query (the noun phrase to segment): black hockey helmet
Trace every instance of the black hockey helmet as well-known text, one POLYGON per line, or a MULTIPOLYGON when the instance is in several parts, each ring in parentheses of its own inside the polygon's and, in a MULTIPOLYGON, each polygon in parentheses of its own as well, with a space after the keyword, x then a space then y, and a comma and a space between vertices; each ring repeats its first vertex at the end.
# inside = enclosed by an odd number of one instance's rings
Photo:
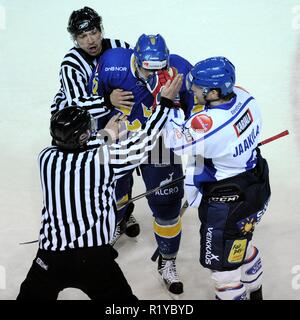
POLYGON ((89 31, 93 29, 95 27, 101 31, 102 31, 102 19, 96 11, 91 8, 85 6, 84 8, 75 11, 74 10, 70 16, 68 23, 68 27, 67 29, 70 34, 74 37, 83 32, 89 31))
POLYGON ((87 143, 91 136, 92 132, 92 117, 88 111, 78 107, 67 107, 57 112, 51 117, 50 124, 50 133, 56 144, 60 147, 64 149, 70 150, 79 149, 83 147, 87 143))

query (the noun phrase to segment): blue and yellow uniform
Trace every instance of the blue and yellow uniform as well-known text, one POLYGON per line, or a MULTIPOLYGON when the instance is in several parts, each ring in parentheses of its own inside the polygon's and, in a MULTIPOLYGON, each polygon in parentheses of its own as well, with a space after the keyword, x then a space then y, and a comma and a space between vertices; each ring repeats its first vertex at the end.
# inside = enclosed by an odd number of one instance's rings
MULTIPOLYGON (((126 127, 130 131, 136 131, 140 129, 143 123, 145 123, 151 115, 154 99, 150 91, 148 90, 146 82, 138 77, 136 68, 134 51, 130 49, 117 48, 109 50, 103 54, 90 80, 89 89, 92 94, 108 97, 114 89, 121 89, 132 92, 134 96, 134 104, 131 109, 124 107, 115 107, 113 111, 107 116, 98 122, 98 129, 102 129, 107 121, 117 112, 121 112, 127 115, 126 127)), ((179 216, 182 198, 184 194, 182 181, 168 188, 162 190, 147 197, 148 203, 155 217, 154 230, 160 251, 163 255, 172 255, 178 251, 181 234, 181 222, 179 216)), ((174 154, 168 151, 168 162, 151 159, 151 164, 145 164, 141 166, 142 174, 147 190, 157 187, 173 180, 183 175, 181 163, 179 158, 174 159, 174 154)), ((128 192, 132 187, 132 176, 121 179, 116 190, 116 197, 118 201, 125 202, 131 196, 128 192)), ((191 68, 190 62, 177 55, 170 55, 169 66, 176 68, 179 74, 187 75, 191 68)), ((180 92, 180 103, 186 114, 190 113, 194 104, 194 100, 193 95, 185 88, 185 80, 180 92)))

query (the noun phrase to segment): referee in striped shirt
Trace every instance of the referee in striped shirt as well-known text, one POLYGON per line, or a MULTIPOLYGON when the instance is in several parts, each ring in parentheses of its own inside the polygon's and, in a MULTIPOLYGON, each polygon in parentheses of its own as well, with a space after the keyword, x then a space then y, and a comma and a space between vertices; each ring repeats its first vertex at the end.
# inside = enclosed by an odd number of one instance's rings
MULTIPOLYGON (((39 249, 27 276, 21 287, 17 300, 53 300, 57 299, 59 292, 68 287, 74 287, 82 290, 92 299, 111 301, 133 301, 137 299, 134 295, 121 270, 115 260, 117 253, 109 243, 115 231, 116 219, 115 185, 116 180, 139 165, 146 160, 156 141, 167 119, 174 100, 182 85, 182 75, 178 75, 172 82, 168 81, 162 92, 161 105, 157 107, 155 111, 142 130, 134 134, 130 137, 117 143, 108 144, 101 140, 90 141, 92 129, 92 118, 88 111, 75 107, 65 108, 52 116, 50 130, 56 145, 44 149, 39 156, 40 175, 43 194, 42 222, 39 239, 39 249)), ((108 124, 105 129, 109 129, 116 133, 119 124, 117 115, 108 124)))
MULTIPOLYGON (((62 61, 60 71, 60 89, 54 99, 51 109, 52 115, 59 110, 69 106, 77 106, 89 111, 92 116, 98 122, 97 127, 103 128, 102 121, 102 117, 108 114, 112 106, 122 105, 132 107, 134 98, 132 92, 116 89, 108 96, 103 97, 97 96, 90 96, 87 90, 89 79, 97 63, 100 56, 108 49, 120 47, 129 48, 129 44, 121 40, 116 40, 103 38, 103 31, 102 18, 94 9, 85 6, 84 8, 73 11, 70 16, 67 29, 76 46, 69 50, 62 61)), ((131 231, 132 236, 137 236, 139 232, 139 225, 132 213, 133 203, 126 209, 126 219, 122 222, 126 229, 127 233, 131 231)))
POLYGON ((93 70, 96 66, 98 58, 108 49, 119 47, 130 48, 129 44, 123 41, 103 38, 103 32, 102 19, 96 11, 88 7, 83 8, 75 11, 74 10, 69 19, 68 26, 68 31, 71 35, 76 45, 66 54, 61 64, 60 73, 60 90, 56 95, 51 106, 51 115, 67 106, 76 106, 81 107, 89 111, 92 116, 96 119, 101 117, 109 113, 109 107, 113 104, 120 104, 129 106, 133 105, 132 101, 127 101, 133 99, 132 93, 119 90, 114 90, 110 97, 105 98, 97 96, 88 96, 87 89, 89 78, 93 70))

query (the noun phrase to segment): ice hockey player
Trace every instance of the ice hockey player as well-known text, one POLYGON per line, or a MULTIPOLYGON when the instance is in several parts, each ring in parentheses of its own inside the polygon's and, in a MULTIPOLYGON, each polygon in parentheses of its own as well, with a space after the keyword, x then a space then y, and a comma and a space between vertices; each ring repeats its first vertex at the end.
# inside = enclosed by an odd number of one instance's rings
MULTIPOLYGON (((115 113, 122 112, 127 115, 127 130, 132 131, 138 131, 142 124, 146 122, 151 115, 154 106, 159 102, 160 90, 167 80, 174 77, 178 73, 185 75, 190 71, 191 67, 190 63, 179 55, 170 54, 165 41, 161 35, 143 35, 139 37, 134 50, 119 48, 107 51, 101 58, 90 80, 90 90, 94 95, 103 96, 110 95, 113 90, 117 88, 132 92, 134 96, 134 106, 130 109, 123 106, 115 108, 115 113)), ((180 182, 147 197, 148 203, 154 217, 154 231, 160 254, 159 259, 158 270, 169 292, 180 295, 183 291, 183 284, 180 280, 176 268, 176 257, 180 246, 181 232, 180 208, 183 195, 183 183, 180 182)), ((166 158, 162 159, 151 157, 151 162, 141 166, 142 175, 147 189, 148 190, 168 182, 183 175, 181 161, 167 150, 166 158)), ((185 80, 176 102, 188 113, 194 105, 193 95, 185 88, 185 80)), ((124 190, 132 190, 132 177, 129 175, 120 182, 120 187, 116 190, 119 201, 128 199, 128 194, 124 194, 124 190)), ((114 112, 111 112, 110 117, 114 112)))
POLYGON ((262 299, 262 276, 263 270, 259 251, 251 242, 255 225, 259 222, 266 210, 270 196, 269 174, 267 162, 261 155, 258 145, 262 128, 262 121, 260 111, 256 101, 248 92, 241 88, 235 86, 235 67, 226 57, 212 57, 197 63, 186 78, 187 85, 194 93, 200 104, 205 105, 204 110, 185 120, 183 114, 176 113, 166 127, 166 142, 178 155, 187 154, 191 156, 186 173, 185 187, 190 206, 197 207, 201 224, 200 233, 201 237, 200 260, 202 266, 211 270, 211 274, 215 284, 215 294, 217 299, 226 300, 262 299))

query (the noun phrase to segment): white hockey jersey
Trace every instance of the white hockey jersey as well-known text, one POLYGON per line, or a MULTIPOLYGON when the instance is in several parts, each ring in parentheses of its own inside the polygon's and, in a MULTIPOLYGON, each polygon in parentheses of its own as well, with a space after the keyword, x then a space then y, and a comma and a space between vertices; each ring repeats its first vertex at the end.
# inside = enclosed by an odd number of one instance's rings
POLYGON ((170 116, 164 132, 166 146, 173 149, 175 153, 179 155, 188 154, 189 158, 186 173, 185 185, 188 201, 190 206, 197 207, 200 205, 202 194, 201 194, 203 182, 212 182, 228 178, 239 174, 256 166, 256 148, 260 139, 261 125, 261 117, 258 105, 253 97, 242 88, 236 87, 233 89, 237 96, 227 103, 213 107, 204 107, 203 111, 191 115, 188 120, 184 120, 184 116, 182 110, 174 110, 170 116))

